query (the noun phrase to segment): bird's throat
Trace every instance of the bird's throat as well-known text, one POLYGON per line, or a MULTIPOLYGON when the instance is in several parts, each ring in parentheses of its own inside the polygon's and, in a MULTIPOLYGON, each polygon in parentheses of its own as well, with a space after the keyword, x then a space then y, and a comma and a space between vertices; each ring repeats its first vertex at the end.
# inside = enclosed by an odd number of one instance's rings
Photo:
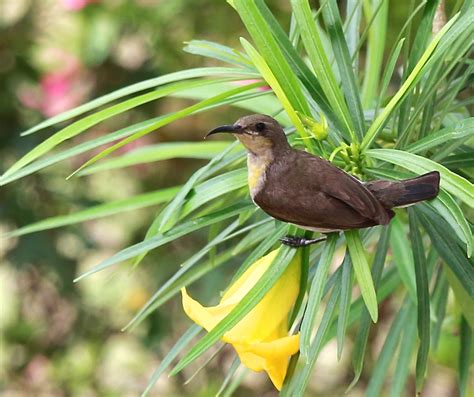
POLYGON ((265 180, 265 175, 268 168, 274 157, 271 154, 258 156, 249 152, 247 159, 248 171, 248 184, 252 199, 261 190, 264 184, 265 180))

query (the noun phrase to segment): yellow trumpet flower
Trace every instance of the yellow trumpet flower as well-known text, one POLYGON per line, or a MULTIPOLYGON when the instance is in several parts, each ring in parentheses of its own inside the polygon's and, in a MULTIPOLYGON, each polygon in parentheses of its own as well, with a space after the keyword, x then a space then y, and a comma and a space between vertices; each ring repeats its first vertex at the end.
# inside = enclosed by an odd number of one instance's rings
MULTIPOLYGON (((259 303, 237 324, 222 337, 223 341, 233 345, 243 365, 254 371, 266 371, 275 387, 280 391, 286 375, 289 358, 299 350, 299 335, 289 335, 288 316, 297 298, 299 290, 301 273, 301 257, 298 252, 280 278, 259 303)), ((249 267, 223 295, 219 304, 212 307, 204 307, 187 294, 186 289, 182 289, 182 301, 184 310, 191 319, 208 331, 212 330, 220 321, 228 315, 231 311, 254 286, 268 268, 278 253, 278 248, 258 260, 249 267)))

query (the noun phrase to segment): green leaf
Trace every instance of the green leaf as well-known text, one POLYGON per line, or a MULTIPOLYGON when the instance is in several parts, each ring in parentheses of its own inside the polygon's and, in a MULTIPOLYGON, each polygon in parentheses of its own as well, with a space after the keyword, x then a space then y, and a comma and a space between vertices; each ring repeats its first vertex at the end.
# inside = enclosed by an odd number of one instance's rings
POLYGON ((191 54, 199 55, 211 58, 246 68, 251 69, 253 65, 245 55, 232 48, 226 46, 215 42, 204 40, 190 40, 182 50, 191 54))
POLYGON ((181 288, 186 287, 196 280, 209 272, 226 263, 236 255, 233 248, 227 250, 204 262, 202 260, 210 251, 218 245, 224 242, 248 232, 249 228, 254 228, 261 233, 240 249, 240 252, 244 252, 262 240, 264 235, 261 230, 265 225, 252 224, 248 226, 231 233, 239 224, 238 220, 231 224, 199 251, 193 255, 180 265, 178 270, 163 284, 160 287, 123 329, 124 330, 133 328, 137 325, 150 314, 166 302, 181 290, 181 288))
POLYGON ((309 136, 296 112, 300 106, 296 107, 287 95, 286 91, 274 74, 267 63, 265 62, 264 58, 260 56, 253 46, 247 41, 241 37, 241 43, 247 53, 265 80, 272 88, 275 94, 282 104, 282 105, 301 137, 307 138, 309 136))
POLYGON ((166 96, 172 92, 187 88, 194 86, 211 84, 209 80, 198 80, 200 81, 182 82, 174 83, 145 94, 129 99, 85 117, 73 123, 51 136, 35 147, 16 162, 4 173, 0 179, 0 183, 3 184, 5 179, 15 172, 19 170, 46 153, 61 143, 76 136, 87 129, 105 120, 136 107, 166 96))
POLYGON ((141 122, 119 130, 82 143, 77 144, 70 148, 53 155, 48 156, 35 161, 6 177, 0 177, 0 185, 4 185, 25 176, 33 173, 61 161, 78 155, 101 146, 131 135, 136 132, 151 125, 163 117, 161 116, 141 122))
POLYGON ((346 137, 350 138, 349 131, 344 131, 344 127, 336 116, 328 102, 326 95, 322 89, 314 74, 309 68, 289 39, 286 33, 272 14, 263 0, 255 0, 254 2, 269 28, 272 34, 275 38, 281 50, 292 69, 306 88, 317 105, 324 113, 331 122, 335 125, 337 129, 342 131, 346 137))
POLYGON ((145 240, 122 250, 81 275, 74 280, 76 282, 84 278, 113 265, 135 257, 174 240, 178 238, 212 224, 238 215, 242 211, 252 208, 254 205, 244 201, 203 217, 191 220, 180 225, 168 232, 145 240))
POLYGON ((409 214, 410 234, 412 245, 415 270, 416 280, 417 304, 417 315, 418 335, 420 342, 417 356, 416 367, 416 389, 419 394, 421 390, 424 382, 430 344, 430 305, 429 284, 425 254, 421 235, 419 231, 417 218, 413 208, 408 209, 409 214))
POLYGON ((156 144, 138 148, 118 157, 112 158, 90 167, 84 169, 77 174, 81 176, 109 170, 116 169, 176 158, 185 158, 210 160, 229 146, 229 142, 218 141, 212 142, 171 142, 156 144))
POLYGON ((298 111, 310 116, 309 108, 300 87, 300 83, 283 55, 281 50, 264 19, 258 10, 257 5, 253 2, 242 0, 234 0, 233 4, 247 28, 261 54, 261 56, 271 69, 273 74, 279 83, 292 106, 298 111))
POLYGON ((391 149, 371 149, 366 152, 367 156, 395 164, 418 174, 434 171, 438 171, 441 175, 440 186, 463 201, 469 206, 474 207, 474 185, 465 179, 449 170, 443 166, 431 160, 417 155, 399 150, 391 149))
MULTIPOLYGON (((439 276, 434 287, 431 300, 435 319, 432 329, 431 335, 431 339, 432 352, 437 350, 443 322, 445 317, 448 298, 449 289, 449 285, 446 276, 445 272, 446 268, 439 268, 439 276)), ((455 277, 453 274, 453 280, 455 277)))
POLYGON ((226 372, 226 375, 224 380, 220 388, 216 394, 216 397, 221 397, 226 389, 234 378, 237 371, 240 367, 241 363, 238 357, 235 357, 230 367, 226 372))
POLYGON ((186 197, 196 183, 202 179, 212 166, 220 162, 237 144, 237 142, 230 145, 223 151, 216 156, 207 164, 196 171, 187 181, 173 199, 166 207, 163 211, 160 224, 158 229, 158 233, 164 233, 171 229, 178 220, 179 214, 186 197))
POLYGON ((420 221, 428 234, 435 248, 440 256, 449 267, 470 297, 474 300, 474 267, 463 253, 459 246, 454 234, 450 232, 450 227, 441 217, 431 210, 423 206, 419 206, 415 208, 420 221))
POLYGON ((53 217, 22 227, 4 235, 4 237, 14 237, 40 231, 46 230, 87 221, 115 214, 147 207, 169 201, 179 191, 179 187, 172 187, 135 196, 131 198, 115 201, 94 206, 71 214, 53 217))
POLYGON ((90 159, 86 162, 68 177, 69 178, 99 160, 127 144, 136 140, 172 122, 193 114, 221 105, 229 98, 237 95, 243 92, 262 86, 262 82, 249 84, 235 88, 206 99, 188 107, 167 115, 160 120, 146 128, 141 130, 113 145, 104 150, 90 159))
POLYGON ((126 96, 142 91, 178 81, 186 80, 196 78, 216 76, 240 76, 243 78, 250 78, 259 76, 254 72, 235 68, 221 67, 204 67, 190 69, 172 73, 143 81, 117 90, 79 106, 48 119, 25 131, 22 135, 27 135, 58 123, 63 122, 89 111, 126 96))
POLYGON ((154 372, 151 377, 146 388, 141 396, 146 397, 151 390, 164 372, 170 366, 172 362, 185 347, 190 343, 193 338, 197 336, 202 329, 199 325, 194 324, 181 336, 175 344, 170 350, 165 357, 161 362, 159 366, 154 372))
POLYGON ((443 144, 449 141, 461 139, 467 139, 474 136, 474 118, 470 117, 460 122, 454 126, 445 128, 436 132, 432 133, 425 137, 406 147, 405 150, 412 153, 417 153, 424 152, 435 147, 443 144))
POLYGON ((320 305, 326 283, 328 273, 334 254, 336 243, 338 239, 337 233, 328 235, 328 238, 324 244, 324 248, 309 290, 308 300, 305 314, 302 321, 300 339, 300 346, 301 356, 305 359, 308 357, 311 344, 311 338, 315 321, 320 305))
POLYGON ((415 308, 413 303, 410 299, 406 299, 402 307, 398 312, 393 321, 381 351, 374 366, 366 392, 366 397, 379 397, 381 392, 386 375, 390 365, 393 361, 394 355, 399 342, 402 331, 406 326, 407 322, 411 320, 415 313, 414 310, 415 308))
POLYGON ((399 216, 396 216, 391 222, 392 226, 392 230, 390 238, 390 245, 392 249, 392 255, 401 279, 411 299, 416 303, 416 279, 412 251, 409 245, 405 229, 403 224, 400 220, 399 216))
POLYGON ((352 65, 351 58, 344 35, 340 16, 336 0, 327 0, 326 6, 324 7, 322 12, 327 31, 332 44, 337 66, 340 73, 343 91, 348 105, 349 111, 352 116, 355 127, 356 136, 361 140, 365 131, 365 125, 361 102, 359 95, 359 91, 356 79, 352 65))
POLYGON ((328 301, 318 329, 309 349, 307 358, 300 357, 300 362, 295 371, 293 379, 289 383, 285 384, 280 394, 282 397, 291 396, 302 396, 312 374, 312 371, 324 343, 333 317, 337 307, 337 302, 341 291, 340 278, 339 276, 334 286, 332 292, 328 301))
POLYGON ((404 395, 405 387, 410 370, 410 365, 412 356, 416 342, 416 322, 414 318, 413 321, 407 321, 406 327, 404 328, 402 332, 398 357, 394 373, 392 379, 390 391, 390 397, 400 397, 404 395))
POLYGON ((277 256, 269 267, 259 280, 254 286, 226 317, 222 320, 189 351, 180 361, 173 370, 171 374, 173 376, 196 359, 211 347, 215 343, 229 330, 234 326, 247 314, 255 307, 281 276, 288 266, 296 251, 286 246, 282 246, 279 251, 277 256))
POLYGON ((341 91, 335 77, 329 60, 327 56, 318 32, 316 26, 309 4, 307 0, 292 0, 292 4, 293 12, 300 29, 302 39, 310 60, 319 82, 328 99, 328 101, 341 121, 345 128, 350 134, 355 130, 348 109, 341 91))
POLYGON ((371 146, 372 143, 380 132, 388 120, 409 90, 418 82, 428 69, 428 67, 425 67, 439 42, 457 19, 456 15, 439 31, 425 51, 411 73, 397 92, 373 122, 367 131, 362 142, 361 147, 364 150, 371 146))
POLYGON ((339 309, 337 327, 337 355, 339 361, 341 358, 345 340, 351 303, 353 278, 353 270, 349 255, 347 252, 342 265, 341 295, 339 303, 339 309))
POLYGON ((369 267, 362 244, 358 230, 345 231, 345 235, 352 263, 354 268, 355 274, 357 280, 366 306, 374 323, 378 321, 378 308, 375 290, 369 267))
MULTIPOLYGON (((354 345, 352 360, 355 374, 353 380, 346 390, 346 393, 352 389, 358 381, 362 372, 364 360, 371 324, 372 324, 370 314, 367 309, 364 307, 360 316, 359 330, 354 345)), ((377 247, 373 261, 371 273, 375 289, 379 291, 379 286, 387 254, 391 225, 383 228, 378 242, 377 247)), ((379 300, 381 294, 379 293, 379 300)))
POLYGON ((369 29, 366 57, 364 78, 361 90, 362 103, 365 109, 374 107, 375 100, 379 95, 379 87, 380 75, 382 67, 385 45, 388 17, 388 9, 389 7, 388 0, 372 0, 371 2, 367 1, 363 2, 366 20, 370 20, 374 14, 374 10, 377 9, 377 13, 369 29))
POLYGON ((405 38, 401 38, 398 42, 396 46, 391 52, 387 61, 384 73, 383 73, 380 85, 380 92, 376 101, 374 117, 377 115, 382 101, 386 97, 386 93, 393 76, 401 50, 405 41, 405 38))
MULTIPOLYGON (((276 227, 275 227, 273 232, 267 235, 263 241, 250 253, 242 264, 236 272, 231 281, 229 285, 232 285, 253 263, 260 258, 266 254, 270 249, 280 238, 284 236, 288 229, 288 224, 282 223, 277 223, 276 227)), ((236 254, 240 252, 240 247, 236 246, 233 250, 233 254, 236 254)))

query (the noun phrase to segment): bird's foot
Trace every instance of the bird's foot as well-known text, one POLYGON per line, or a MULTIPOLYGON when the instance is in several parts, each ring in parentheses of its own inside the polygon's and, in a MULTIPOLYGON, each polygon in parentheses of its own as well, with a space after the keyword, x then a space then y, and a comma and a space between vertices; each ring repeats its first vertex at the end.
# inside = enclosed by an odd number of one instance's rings
POLYGON ((302 247, 317 243, 326 240, 326 237, 322 237, 311 239, 307 239, 303 237, 287 235, 279 240, 285 245, 295 248, 302 247))

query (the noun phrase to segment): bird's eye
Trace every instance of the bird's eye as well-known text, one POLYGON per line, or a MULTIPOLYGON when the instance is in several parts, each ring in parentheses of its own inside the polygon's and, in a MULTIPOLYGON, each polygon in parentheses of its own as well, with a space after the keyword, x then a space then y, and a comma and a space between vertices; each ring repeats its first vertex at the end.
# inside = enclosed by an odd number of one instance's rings
POLYGON ((262 132, 265 128, 265 124, 261 122, 257 123, 256 123, 255 127, 258 132, 262 132))

